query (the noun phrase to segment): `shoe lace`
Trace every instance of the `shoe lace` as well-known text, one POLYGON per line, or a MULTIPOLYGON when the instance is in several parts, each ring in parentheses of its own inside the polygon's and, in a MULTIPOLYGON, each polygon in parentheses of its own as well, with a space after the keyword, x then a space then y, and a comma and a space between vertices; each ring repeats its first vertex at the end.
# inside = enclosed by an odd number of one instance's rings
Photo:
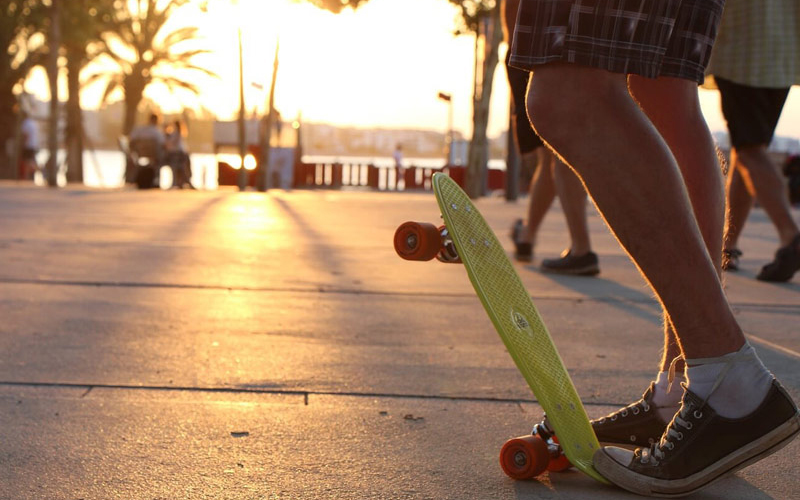
POLYGON ((648 412, 652 407, 645 399, 641 399, 608 415, 600 419, 600 423, 604 423, 607 421, 615 421, 619 418, 625 418, 630 414, 637 415, 641 412, 648 412))
MULTIPOLYGON (((684 431, 689 431, 695 426, 690 417, 692 417, 696 420, 702 419, 703 415, 702 409, 705 403, 698 407, 684 399, 679 410, 664 432, 661 438, 658 442, 654 443, 648 448, 640 448, 635 451, 642 464, 652 463, 652 465, 658 465, 660 461, 665 458, 667 451, 673 450, 675 446, 675 442, 683 440, 685 436, 684 431)), ((687 384, 682 381, 681 386, 686 390, 687 384)))
MULTIPOLYGON (((690 420, 691 416, 697 421, 703 418, 703 409, 712 395, 734 364, 751 358, 755 354, 748 350, 750 344, 746 342, 744 347, 740 351, 715 358, 705 358, 686 360, 682 355, 674 359, 671 363, 669 373, 670 389, 674 376, 676 363, 682 359, 689 365, 693 366, 723 362, 727 363, 721 371, 706 398, 698 405, 684 397, 681 403, 681 407, 665 430, 660 440, 647 448, 638 448, 635 453, 643 464, 651 463, 656 466, 666 457, 666 453, 675 448, 675 442, 683 440, 685 436, 683 430, 691 431, 695 424, 690 420)), ((688 390, 688 384, 682 381, 681 385, 686 393, 688 390)))

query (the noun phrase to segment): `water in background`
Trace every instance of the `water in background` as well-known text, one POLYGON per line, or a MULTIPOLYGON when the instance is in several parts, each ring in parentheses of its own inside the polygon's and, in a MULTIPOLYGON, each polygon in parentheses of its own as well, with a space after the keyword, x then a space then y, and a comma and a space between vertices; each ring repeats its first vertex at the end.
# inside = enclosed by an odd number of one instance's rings
MULTIPOLYGON (((108 188, 118 188, 124 186, 125 156, 121 151, 111 150, 86 150, 83 155, 84 173, 84 184, 89 187, 108 188)), ((192 170, 191 184, 198 189, 218 189, 217 155, 211 154, 194 153, 190 155, 192 170)), ((381 168, 394 168, 394 159, 390 157, 364 157, 308 155, 303 157, 304 162, 311 163, 371 164, 381 168)), ((408 158, 403 161, 405 167, 414 166, 428 168, 442 168, 446 162, 441 158, 408 158)), ((62 166, 58 176, 58 184, 62 186, 66 185, 66 151, 61 150, 58 156, 58 164, 62 166)), ((164 166, 160 174, 160 184, 164 189, 172 185, 172 170, 164 166)), ((40 166, 45 165, 49 154, 47 150, 40 150, 37 154, 37 161, 40 166)), ((505 162, 501 160, 489 160, 489 167, 504 170, 505 162)), ((36 184, 45 185, 45 178, 38 172, 34 180, 36 184)))
MULTIPOLYGON (((125 156, 121 151, 105 150, 85 150, 83 156, 83 164, 84 184, 91 187, 116 188, 124 186, 125 156)), ((214 189, 218 188, 216 158, 214 154, 191 154, 192 175, 191 184, 199 189, 214 189)), ((58 156, 58 163, 61 167, 58 176, 58 183, 60 187, 66 185, 66 166, 65 161, 66 151, 60 150, 58 156)), ((172 171, 168 168, 162 168, 160 179, 161 186, 166 188, 172 185, 172 171)), ((40 166, 46 165, 49 154, 48 150, 40 150, 37 154, 37 161, 40 166)), ((37 173, 34 180, 36 184, 42 185, 46 183, 42 175, 37 173)))

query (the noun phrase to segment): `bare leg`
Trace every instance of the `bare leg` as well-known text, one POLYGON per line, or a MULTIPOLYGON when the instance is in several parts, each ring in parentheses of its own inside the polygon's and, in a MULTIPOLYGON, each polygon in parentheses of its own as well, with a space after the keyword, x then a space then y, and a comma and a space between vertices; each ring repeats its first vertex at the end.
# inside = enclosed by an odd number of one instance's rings
POLYGON ((780 246, 789 245, 796 236, 800 233, 800 229, 792 217, 788 194, 780 174, 768 155, 766 145, 759 145, 734 150, 738 164, 742 167, 741 174, 747 184, 751 185, 759 202, 775 226, 780 240, 780 246))
MULTIPOLYGON (((618 239, 656 292, 674 327, 684 355, 690 359, 720 356, 740 349, 745 340, 728 304, 719 280, 717 261, 712 260, 694 214, 685 185, 675 158, 655 127, 630 97, 625 76, 591 68, 561 64, 550 64, 538 67, 528 93, 529 114, 538 132, 580 176, 601 213, 618 239)), ((680 109, 696 110, 697 93, 695 83, 675 79, 675 93, 680 109)))
MULTIPOLYGON (((687 89, 682 81, 674 78, 647 79, 632 74, 629 78, 629 90, 666 142, 677 162, 686 186, 695 216, 709 255, 717 270, 721 273, 721 265, 725 201, 724 196, 723 178, 719 166, 716 148, 699 108, 699 101, 690 95, 683 95, 687 92, 697 94, 696 90, 687 89)), ((680 355, 680 349, 669 319, 665 317, 665 343, 661 365, 661 370, 666 370, 673 359, 680 355)))
POLYGON ((755 196, 755 192, 752 186, 747 183, 741 171, 742 167, 734 149, 731 153, 731 166, 729 170, 726 189, 727 209, 724 243, 724 247, 730 250, 738 248, 738 241, 753 204, 755 196))
POLYGON ((555 187, 566 219, 571 241, 570 254, 577 256, 584 255, 591 251, 591 247, 586 212, 586 202, 587 198, 586 189, 578 176, 564 163, 556 158, 553 173, 555 187))
POLYGON ((541 147, 536 150, 538 158, 538 164, 530 185, 529 194, 528 215, 526 223, 520 234, 520 239, 530 243, 535 246, 536 237, 539 227, 551 205, 555 197, 555 186, 553 178, 553 169, 554 155, 547 148, 541 147))

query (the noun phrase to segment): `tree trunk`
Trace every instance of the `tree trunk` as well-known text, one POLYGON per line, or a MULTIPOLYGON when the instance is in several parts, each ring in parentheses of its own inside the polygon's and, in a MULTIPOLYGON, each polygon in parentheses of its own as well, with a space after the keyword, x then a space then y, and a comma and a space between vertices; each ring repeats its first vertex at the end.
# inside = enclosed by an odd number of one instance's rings
POLYGON ((9 88, 8 92, 0 92, 0 178, 5 179, 16 179, 18 170, 18 142, 15 137, 18 130, 18 113, 14 110, 14 106, 16 99, 9 88))
POLYGON ((47 185, 51 187, 57 187, 58 164, 57 160, 59 143, 58 138, 59 111, 58 76, 59 71, 58 64, 58 54, 61 43, 61 0, 52 0, 49 39, 50 52, 47 62, 47 69, 50 93, 48 140, 49 157, 46 166, 47 185))
MULTIPOLYGON (((125 98, 124 104, 125 106, 123 126, 122 132, 124 136, 129 136, 136 123, 138 106, 143 96, 144 84, 139 82, 134 75, 127 78, 124 86, 125 98)), ((136 180, 137 168, 127 157, 126 162, 125 179, 126 183, 134 183, 136 180)))
POLYGON ((68 47, 67 52, 67 67, 68 89, 66 140, 67 156, 67 181, 71 183, 83 183, 83 131, 82 112, 80 100, 80 71, 85 52, 77 47, 68 47))
MULTIPOLYGON (((482 65, 476 65, 475 85, 473 97, 473 134, 468 153, 468 160, 465 183, 465 190, 469 197, 475 199, 484 194, 486 172, 489 153, 487 137, 487 132, 490 100, 495 69, 499 60, 499 48, 503 37, 501 23, 500 9, 499 5, 492 10, 488 20, 486 32, 481 35, 480 31, 476 36, 484 36, 482 65)), ((480 46, 476 43, 476 51, 481 50, 480 46)))

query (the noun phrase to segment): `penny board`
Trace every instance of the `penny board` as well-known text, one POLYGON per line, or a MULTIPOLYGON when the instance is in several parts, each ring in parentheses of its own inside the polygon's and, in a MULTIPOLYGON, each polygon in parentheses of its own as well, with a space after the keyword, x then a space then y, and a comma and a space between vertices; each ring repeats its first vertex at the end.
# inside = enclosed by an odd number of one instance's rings
POLYGON ((592 457, 599 444, 582 403, 548 331, 521 280, 496 236, 464 191, 448 176, 438 173, 433 176, 433 188, 446 226, 478 296, 508 351, 545 412, 567 457, 575 467, 604 484, 609 484, 592 466, 592 457))

